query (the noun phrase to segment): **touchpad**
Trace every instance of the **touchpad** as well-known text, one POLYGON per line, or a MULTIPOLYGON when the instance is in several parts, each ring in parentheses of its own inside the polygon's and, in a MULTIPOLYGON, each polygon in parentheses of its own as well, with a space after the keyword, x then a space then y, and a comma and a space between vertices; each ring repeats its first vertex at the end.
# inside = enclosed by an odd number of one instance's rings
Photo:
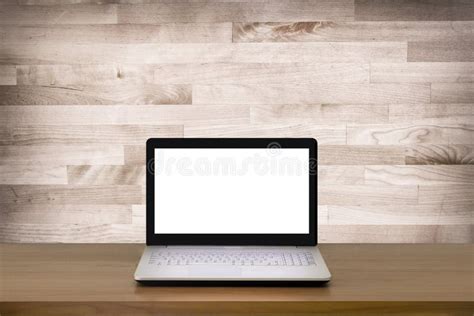
POLYGON ((188 276, 209 277, 230 277, 241 276, 243 270, 239 267, 231 266, 221 266, 215 265, 217 266, 194 266, 188 267, 188 276))

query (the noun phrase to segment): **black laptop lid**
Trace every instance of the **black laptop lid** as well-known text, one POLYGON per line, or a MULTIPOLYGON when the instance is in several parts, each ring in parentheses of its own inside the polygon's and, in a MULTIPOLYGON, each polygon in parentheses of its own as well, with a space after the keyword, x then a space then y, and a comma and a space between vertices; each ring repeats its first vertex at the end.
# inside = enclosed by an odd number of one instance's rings
POLYGON ((147 177, 146 181, 147 215, 147 245, 301 245, 309 246, 317 244, 317 141, 310 138, 196 138, 190 139, 155 138, 147 140, 147 177))

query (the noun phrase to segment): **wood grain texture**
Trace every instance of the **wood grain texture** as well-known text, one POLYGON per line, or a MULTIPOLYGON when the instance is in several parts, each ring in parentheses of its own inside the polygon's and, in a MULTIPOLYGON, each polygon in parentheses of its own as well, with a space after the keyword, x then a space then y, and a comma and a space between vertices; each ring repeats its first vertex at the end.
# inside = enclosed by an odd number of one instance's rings
MULTIPOLYGON (((117 125, 78 125, 74 126, 68 125, 22 125, 13 127, 4 131, 5 135, 2 138, 4 145, 17 145, 21 146, 38 145, 50 145, 54 144, 63 145, 73 144, 77 145, 96 144, 136 145, 144 144, 148 138, 157 137, 183 137, 183 125, 146 125, 142 124, 136 125, 131 124, 123 125, 115 124, 117 125)), ((345 127, 344 129, 343 141, 345 142, 345 127)), ((325 134, 329 134, 329 129, 325 134)))
POLYGON ((65 166, 52 166, 48 165, 44 166, 39 165, 33 162, 28 165, 0 165, 0 184, 11 184, 18 185, 22 184, 35 185, 62 184, 67 184, 67 171, 65 166))
POLYGON ((409 62, 470 62, 474 61, 474 41, 472 39, 464 41, 435 41, 431 42, 427 41, 412 42, 408 42, 408 56, 407 58, 409 62))
POLYGON ((395 123, 431 124, 472 124, 474 121, 474 108, 473 104, 391 104, 389 107, 389 118, 390 122, 395 123))
POLYGON ((474 83, 463 83, 465 84, 457 83, 434 83, 431 87, 432 93, 431 98, 433 103, 474 103, 474 83))
POLYGON ((421 84, 414 85, 406 84, 335 84, 330 84, 268 85, 270 84, 258 85, 193 85, 193 100, 197 104, 293 104, 331 103, 335 104, 344 103, 367 104, 390 103, 430 103, 430 86, 421 84))
POLYGON ((336 239, 343 243, 347 243, 354 239, 361 243, 371 243, 371 240, 382 238, 388 243, 413 243, 417 242, 426 243, 461 243, 467 240, 472 240, 472 225, 446 225, 442 226, 436 225, 392 225, 388 226, 368 225, 334 225, 330 230, 326 229, 331 226, 322 226, 320 230, 320 241, 325 242, 336 239))
POLYGON ((0 65, 0 85, 17 85, 16 70, 15 66, 4 66, 0 65))
POLYGON ((116 204, 139 204, 144 202, 143 190, 141 186, 125 185, 83 186, 77 185, 46 185, 42 186, 22 185, 0 185, 0 204, 85 204, 89 205, 116 204))
POLYGON ((327 145, 325 146, 319 146, 318 151, 318 163, 324 165, 396 165, 405 164, 405 149, 399 146, 386 146, 356 145, 327 145))
POLYGON ((7 314, 30 315, 32 311, 44 315, 103 313, 111 315, 147 315, 163 313, 167 315, 204 314, 235 315, 251 313, 258 315, 291 315, 297 313, 304 315, 316 314, 335 315, 400 314, 411 315, 471 315, 473 304, 471 300, 472 245, 350 245, 332 244, 319 246, 334 276, 330 286, 301 288, 267 287, 256 287, 250 290, 244 287, 201 287, 198 292, 194 287, 139 287, 130 278, 143 250, 143 245, 66 245, 57 244, 53 245, 2 245, 1 254, 5 257, 3 275, 7 289, 0 292, 2 310, 7 314), (426 291, 426 284, 433 284, 433 289, 426 291), (44 282, 54 277, 56 282, 44 282))
POLYGON ((397 185, 384 186, 378 185, 328 185, 319 185, 319 198, 318 203, 326 205, 384 205, 389 204, 406 205, 417 204, 418 200, 418 187, 415 185, 397 185))
POLYGON ((0 239, 4 243, 16 243, 20 242, 27 243, 51 243, 55 242, 66 243, 74 243, 80 241, 83 243, 145 243, 145 228, 143 225, 123 224, 111 224, 109 222, 105 224, 96 223, 92 224, 27 224, 16 224, 14 223, 0 224, 0 239))
POLYGON ((412 83, 421 83, 425 82, 438 83, 459 83, 474 82, 474 63, 458 63, 454 62, 448 63, 433 63, 427 62, 425 63, 398 63, 388 64, 372 63, 370 66, 370 82, 377 83, 394 83, 398 82, 403 83, 411 82, 412 83))
POLYGON ((54 25, 24 25, 20 26, 14 25, 7 25, 0 27, 0 37, 4 43, 35 43, 39 44, 43 43, 58 44, 66 42, 71 43, 123 44, 164 43, 228 43, 232 41, 232 23, 175 23, 149 24, 102 24, 70 25, 69 23, 64 25, 52 24, 54 25))
POLYGON ((464 0, 455 0, 447 1, 439 0, 421 1, 399 0, 355 0, 355 16, 356 20, 385 21, 402 20, 400 21, 422 20, 430 21, 437 20, 441 21, 452 20, 474 20, 474 3, 464 0))
POLYGON ((175 43, 149 44, 67 44, 63 42, 52 45, 45 43, 25 43, 6 43, 0 42, 0 64, 15 64, 26 65, 49 64, 104 64, 108 63, 129 64, 189 63, 224 63, 228 62, 237 63, 280 63, 295 62, 322 63, 387 62, 405 62, 407 58, 407 42, 331 42, 309 43, 175 43))
POLYGON ((473 204, 474 200, 474 185, 470 184, 444 184, 440 185, 435 185, 431 186, 427 185, 419 185, 419 200, 420 204, 426 204, 437 203, 443 205, 446 203, 455 204, 464 204, 466 203, 473 204))
POLYGON ((124 65, 101 65, 82 64, 78 65, 25 65, 17 66, 17 85, 61 86, 92 85, 119 85, 124 84, 139 85, 153 82, 153 68, 147 65, 132 65, 128 64, 124 65))
POLYGON ((423 145, 411 146, 406 148, 406 155, 405 162, 409 165, 416 165, 433 164, 440 165, 463 164, 474 165, 474 145, 441 145, 437 144, 435 145, 423 145))
POLYGON ((170 86, 148 85, 91 85, 69 86, 54 85, 44 86, 0 86, 0 105, 85 105, 89 104, 93 105, 108 104, 112 105, 117 104, 190 104, 192 100, 191 93, 191 87, 188 85, 174 85, 170 86))
POLYGON ((366 184, 376 184, 411 185, 415 184, 422 185, 463 184, 469 184, 474 185, 474 167, 467 165, 443 165, 439 166, 366 166, 364 170, 364 179, 366 184))
POLYGON ((447 144, 455 143, 474 144, 474 125, 402 125, 398 124, 394 125, 382 125, 363 125, 362 126, 352 125, 347 125, 347 143, 353 145, 385 145, 408 144, 424 143, 447 144))
POLYGON ((124 160, 123 146, 119 145, 48 145, 26 146, 0 146, 0 165, 46 164, 45 165, 51 164, 68 165, 96 164, 101 165, 105 164, 116 165, 123 164, 124 160))
POLYGON ((81 166, 68 166, 67 173, 68 183, 82 185, 138 185, 145 186, 145 166, 91 166, 83 165, 81 166))
POLYGON ((323 185, 328 184, 344 184, 348 185, 355 184, 365 184, 365 175, 364 177, 365 167, 363 166, 343 166, 323 165, 318 167, 318 183, 323 185))
POLYGON ((364 83, 369 82, 369 66, 365 64, 338 63, 332 64, 285 63, 283 64, 261 63, 244 64, 222 63, 218 64, 182 64, 162 65, 155 68, 154 75, 154 82, 157 84, 174 84, 178 83, 197 84, 278 84, 282 82, 299 82, 303 81, 309 83, 364 83))
POLYGON ((328 123, 337 124, 355 122, 363 123, 388 122, 389 114, 389 106, 381 104, 371 104, 367 105, 363 104, 293 104, 289 105, 256 105, 251 107, 250 112, 252 122, 259 123, 268 123, 272 122, 287 123, 305 123, 328 124, 328 123))
POLYGON ((346 227, 352 225, 375 225, 380 226, 384 225, 388 226, 395 225, 441 225, 455 225, 454 229, 459 228, 459 225, 464 225, 472 222, 472 216, 473 204, 465 203, 467 204, 441 204, 406 205, 402 207, 395 205, 355 206, 346 206, 330 205, 326 206, 327 212, 327 225, 345 225, 346 227))
POLYGON ((310 137, 318 139, 320 239, 326 242, 472 242, 472 238, 474 143, 474 3, 464 0, 393 0, 276 0, 0 0, 0 242, 144 242, 145 142, 150 137, 310 137))
POLYGON ((336 0, 334 1, 322 0, 311 1, 301 0, 292 1, 286 0, 275 2, 216 2, 212 3, 212 9, 199 3, 184 3, 176 2, 149 4, 127 5, 119 5, 118 10, 118 23, 149 23, 172 22, 234 22, 257 21, 261 20, 270 21, 293 20, 331 19, 344 20, 353 20, 354 12, 354 4, 352 0, 336 0))
POLYGON ((34 25, 41 24, 112 24, 117 23, 117 9, 115 5, 82 5, 62 6, 61 5, 44 7, 42 6, 18 6, 14 5, 8 6, 3 6, 0 12, 0 24, 34 25))
POLYGON ((146 149, 144 145, 131 145, 129 146, 124 146, 124 161, 125 165, 141 165, 145 168, 146 158, 146 149))
POLYGON ((28 106, 0 106, 0 122, 4 125, 10 125, 20 123, 23 125, 60 125, 64 126, 73 125, 137 125, 141 124, 146 125, 156 124, 171 125, 181 125, 187 122, 202 122, 230 124, 248 123, 250 119, 250 111, 249 106, 245 106, 238 105, 232 106, 163 105, 158 106, 152 105, 141 105, 137 106, 121 105, 115 105, 97 106, 93 105, 81 106, 28 106))
POLYGON ((366 22, 313 21, 309 22, 267 22, 233 23, 233 42, 312 42, 379 41, 421 41, 472 40, 472 34, 474 27, 474 21, 424 21, 366 22))
MULTIPOLYGON (((205 123, 191 123, 184 125, 184 136, 187 137, 305 137, 309 136, 317 139, 319 144, 323 144, 342 145, 346 144, 346 126, 342 124, 340 125, 324 125, 314 124, 310 122, 306 123, 299 123, 297 118, 294 119, 294 123, 284 123, 283 118, 279 124, 263 122, 265 117, 255 113, 252 108, 252 115, 254 115, 255 123, 236 125, 213 125, 205 123), (259 121, 261 116, 262 122, 259 121)), ((291 120, 291 117, 285 116, 285 119, 291 120)))
POLYGON ((99 224, 130 224, 132 221, 132 208, 130 205, 118 204, 103 205, 72 204, 2 204, 0 212, 0 218, 2 223, 19 224, 26 223, 44 225, 56 224, 59 222, 65 224, 80 224, 84 225, 99 224))

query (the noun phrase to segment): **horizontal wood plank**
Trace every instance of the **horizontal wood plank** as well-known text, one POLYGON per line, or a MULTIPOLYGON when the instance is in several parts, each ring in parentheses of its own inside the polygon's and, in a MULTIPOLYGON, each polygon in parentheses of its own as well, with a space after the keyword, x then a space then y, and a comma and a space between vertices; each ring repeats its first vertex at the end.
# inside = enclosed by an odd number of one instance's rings
POLYGON ((380 124, 376 125, 347 125, 347 144, 356 145, 385 145, 408 144, 425 143, 446 144, 457 143, 466 144, 474 144, 474 125, 423 125, 401 124, 385 125, 380 124))
POLYGON ((16 66, 0 65, 0 85, 16 85, 17 83, 16 70, 16 66))
POLYGON ((12 224, 89 224, 128 224, 132 223, 132 209, 130 205, 119 204, 117 205, 97 205, 67 204, 63 205, 51 204, 3 204, 0 211, 0 222, 12 224))
POLYGON ((59 43, 91 43, 104 44, 108 43, 123 44, 168 43, 228 43, 232 42, 232 23, 166 23, 149 25, 145 24, 99 24, 95 23, 84 25, 60 25, 56 24, 52 25, 24 25, 20 26, 16 25, 5 25, 0 28, 0 37, 3 43, 35 43, 40 44, 48 43, 52 44, 59 43))
POLYGON ((31 164, 23 165, 0 165, 0 184, 10 184, 19 185, 23 184, 30 185, 65 184, 67 184, 67 171, 65 166, 56 166, 46 165, 44 166, 35 162, 31 162, 31 164))
POLYGON ((303 84, 271 85, 267 84, 255 86, 256 85, 193 85, 193 102, 197 104, 295 104, 341 103, 351 104, 404 103, 430 103, 430 86, 423 84, 337 84, 303 84))
POLYGON ((474 166, 470 165, 427 165, 423 166, 366 166, 364 172, 364 179, 366 184, 409 185, 423 185, 462 184, 469 184, 474 185, 474 166))
POLYGON ((116 5, 111 4, 105 5, 96 5, 81 4, 72 6, 64 6, 60 5, 44 7, 45 6, 24 6, 10 5, 2 6, 2 10, 0 10, 0 25, 16 24, 17 25, 30 25, 53 24, 113 24, 117 23, 117 10, 116 5))
POLYGON ((442 21, 451 20, 474 20, 474 5, 471 1, 459 0, 446 1, 440 0, 421 1, 399 0, 355 0, 355 16, 356 20, 383 21, 392 21, 396 20, 403 21, 409 21, 413 20, 418 21, 433 21, 438 20, 442 21))
POLYGON ((10 128, 2 139, 4 145, 18 145, 22 146, 31 145, 51 145, 56 144, 60 145, 77 144, 82 144, 82 145, 94 143, 124 145, 141 145, 145 143, 148 138, 157 137, 183 137, 183 125, 79 125, 75 126, 67 125, 62 126, 56 125, 21 125, 10 128))
POLYGON ((132 224, 137 225, 144 227, 146 226, 146 205, 140 204, 135 204, 137 205, 132 205, 132 224))
POLYGON ((365 175, 364 177, 365 167, 363 166, 344 166, 322 165, 318 167, 318 183, 323 185, 328 184, 337 184, 348 185, 365 184, 365 175))
POLYGON ((440 83, 457 83, 474 82, 474 63, 458 63, 454 62, 450 63, 435 63, 429 62, 423 63, 411 62, 409 63, 372 63, 370 66, 370 82, 377 83, 427 83, 431 82, 440 83))
POLYGON ((432 204, 437 203, 442 205, 447 204, 474 204, 474 184, 443 184, 439 185, 419 185, 419 204, 432 204))
POLYGON ((474 42, 471 37, 471 40, 461 41, 435 41, 431 42, 427 41, 412 42, 408 42, 408 51, 407 60, 410 62, 474 62, 474 42))
POLYGON ((432 89, 431 99, 433 103, 470 103, 471 107, 474 102, 474 83, 436 83, 431 85, 431 91, 432 89))
POLYGON ((325 243, 333 242, 346 243, 350 242, 361 243, 377 243, 378 240, 382 239, 389 243, 469 243, 473 241, 470 225, 393 225, 389 226, 383 225, 327 225, 320 228, 318 242, 325 243))
POLYGON ((0 127, 0 145, 10 145, 13 143, 12 134, 12 129, 5 124, 5 125, 0 127))
POLYGON ((352 63, 375 62, 405 62, 407 58, 407 42, 331 42, 309 43, 175 43, 147 44, 72 44, 58 43, 51 45, 44 43, 20 43, 16 44, 0 42, 0 64, 38 65, 45 64, 149 64, 172 63, 277 63, 352 63))
POLYGON ((146 147, 143 145, 127 145, 129 146, 124 146, 124 155, 125 165, 141 165, 145 168, 146 160, 146 147))
POLYGON ((405 163, 409 165, 452 165, 465 164, 474 165, 474 145, 439 145, 437 144, 421 145, 409 146, 406 149, 406 154, 405 163))
POLYGON ((264 84, 295 83, 299 82, 307 84, 314 83, 367 83, 369 80, 369 64, 335 63, 284 63, 280 64, 266 63, 237 64, 233 63, 219 63, 217 64, 178 64, 160 65, 155 68, 154 75, 154 82, 157 84, 264 84))
POLYGON ((405 205, 401 207, 397 205, 357 206, 344 206, 330 205, 326 206, 328 217, 328 225, 386 225, 384 226, 398 225, 464 225, 468 223, 472 220, 472 212, 474 205, 468 203, 464 204, 440 204, 405 205))
POLYGON ((325 205, 384 205, 388 204, 403 205, 410 205, 417 204, 418 200, 418 187, 415 185, 408 185, 402 186, 388 185, 384 186, 378 185, 331 185, 321 185, 318 187, 319 197, 318 203, 325 205))
POLYGON ((71 86, 51 85, 49 86, 0 86, 0 105, 85 105, 89 104, 94 105, 108 104, 112 105, 119 104, 191 104, 192 101, 191 86, 187 85, 89 85, 71 86))
POLYGON ((67 243, 145 243, 145 228, 143 225, 123 224, 30 224, 0 223, 0 242, 5 243, 13 243, 17 242, 28 243, 50 243, 54 242, 67 243))
POLYGON ((474 104, 391 104, 389 107, 389 118, 390 122, 395 123, 432 124, 438 125, 441 124, 472 124, 474 121, 474 104))
POLYGON ((200 3, 187 3, 177 2, 127 5, 119 5, 118 12, 118 23, 151 23, 174 22, 211 22, 256 21, 262 20, 267 21, 272 21, 293 20, 300 21, 318 19, 322 19, 353 20, 354 10, 354 5, 352 0, 336 0, 334 1, 322 0, 311 1, 301 0, 292 1, 286 0, 275 2, 216 2, 212 3, 212 10, 200 3))
POLYGON ((146 170, 144 166, 98 166, 85 165, 81 166, 68 166, 67 171, 68 184, 83 185, 138 185, 145 186, 145 174, 146 170))
POLYGON ((331 123, 335 124, 360 122, 361 123, 375 123, 388 122, 389 110, 389 106, 381 104, 310 104, 268 105, 255 105, 250 108, 251 120, 255 123, 271 123, 275 122, 284 123, 291 123, 295 124, 302 123, 321 124, 326 125, 331 123))
POLYGON ((420 41, 471 40, 474 27, 474 21, 414 21, 354 22, 328 21, 294 22, 277 22, 263 22, 233 23, 233 42, 339 42, 362 41, 420 41))
POLYGON ((0 164, 5 166, 14 165, 34 164, 41 165, 76 165, 95 164, 100 165, 104 164, 119 165, 124 163, 124 154, 122 145, 108 145, 103 144, 99 145, 52 145, 18 146, 0 146, 0 164))
POLYGON ((153 68, 148 65, 141 65, 137 64, 133 65, 100 65, 83 64, 79 65, 21 65, 17 66, 17 85, 57 86, 96 85, 120 85, 124 84, 137 85, 145 85, 153 82, 153 68))
POLYGON ((341 145, 346 144, 346 125, 324 125, 308 123, 297 124, 296 119, 294 124, 282 122, 280 123, 257 123, 237 125, 213 125, 207 124, 191 123, 184 125, 184 136, 187 137, 312 137, 317 139, 319 144, 326 144, 341 145))
POLYGON ((0 204, 62 204, 81 204, 92 205, 115 204, 123 205, 144 203, 144 191, 141 186, 127 185, 82 186, 76 185, 45 185, 41 186, 23 185, 0 185, 0 204))
POLYGON ((0 106, 0 123, 7 127, 12 124, 31 125, 60 125, 64 126, 77 125, 124 125, 133 124, 154 125, 158 124, 169 125, 181 125, 187 122, 206 122, 210 124, 244 124, 249 122, 250 118, 250 111, 249 106, 244 105, 226 106, 218 106, 174 105, 162 105, 158 106, 152 105, 128 106, 129 105, 114 106, 110 105, 100 106, 86 105, 88 106, 72 106, 68 107, 56 106, 28 106, 0 106))
POLYGON ((405 151, 403 147, 393 146, 381 146, 347 145, 327 145, 318 147, 318 163, 324 165, 396 165, 405 164, 405 151))

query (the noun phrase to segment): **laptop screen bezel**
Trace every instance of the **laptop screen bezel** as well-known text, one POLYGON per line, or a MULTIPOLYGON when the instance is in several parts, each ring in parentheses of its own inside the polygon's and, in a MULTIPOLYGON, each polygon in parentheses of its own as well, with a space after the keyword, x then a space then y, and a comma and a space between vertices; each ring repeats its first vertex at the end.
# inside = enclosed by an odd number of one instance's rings
POLYGON ((219 245, 236 246, 263 245, 312 246, 317 245, 317 142, 314 138, 149 138, 146 144, 146 245, 219 245), (308 172, 309 190, 309 234, 304 234, 159 234, 155 233, 155 183, 154 172, 155 148, 266 148, 275 143, 282 148, 309 148, 308 170, 313 172, 308 172))

